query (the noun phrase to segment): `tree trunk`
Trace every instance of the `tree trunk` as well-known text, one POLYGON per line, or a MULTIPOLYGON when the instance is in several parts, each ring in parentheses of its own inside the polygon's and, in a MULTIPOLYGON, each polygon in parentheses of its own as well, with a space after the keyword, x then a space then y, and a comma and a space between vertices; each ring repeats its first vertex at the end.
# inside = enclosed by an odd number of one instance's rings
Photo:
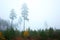
POLYGON ((23 28, 24 26, 23 30, 25 31, 25 18, 24 21, 23 28))

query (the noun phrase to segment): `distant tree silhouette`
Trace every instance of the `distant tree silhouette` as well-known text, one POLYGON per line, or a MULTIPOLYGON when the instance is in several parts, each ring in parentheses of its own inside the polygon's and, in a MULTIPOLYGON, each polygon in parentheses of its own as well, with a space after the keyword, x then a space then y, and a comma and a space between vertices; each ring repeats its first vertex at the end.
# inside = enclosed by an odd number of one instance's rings
POLYGON ((22 17, 19 17, 18 22, 21 27, 22 21, 22 17))
POLYGON ((0 18, 0 30, 6 30, 8 26, 9 29, 10 25, 10 22, 6 20, 0 18))
POLYGON ((18 21, 17 23, 19 28, 21 29, 23 28, 21 28, 22 24, 23 21, 21 16, 19 16, 18 21))
POLYGON ((11 27, 13 23, 13 20, 17 17, 15 12, 14 9, 12 9, 10 15, 11 23, 11 27))
POLYGON ((46 28, 47 29, 48 28, 48 24, 46 20, 44 23, 44 25, 46 28))
POLYGON ((28 18, 28 13, 27 15, 28 11, 28 8, 25 2, 22 7, 22 16, 24 20, 24 26, 23 24, 24 28, 23 28, 25 31, 25 20, 29 21, 27 20, 30 20, 28 18))

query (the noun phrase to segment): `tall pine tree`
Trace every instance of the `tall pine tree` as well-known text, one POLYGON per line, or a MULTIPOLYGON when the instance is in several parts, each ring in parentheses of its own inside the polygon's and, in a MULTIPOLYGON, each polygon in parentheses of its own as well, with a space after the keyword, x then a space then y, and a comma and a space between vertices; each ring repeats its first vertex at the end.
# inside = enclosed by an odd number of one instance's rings
POLYGON ((26 4, 25 2, 22 6, 22 16, 24 20, 23 28, 24 27, 23 29, 25 30, 25 20, 29 21, 27 20, 29 20, 28 17, 28 8, 26 4))
POLYGON ((13 20, 17 17, 15 12, 14 9, 12 9, 10 14, 11 24, 11 28, 13 25, 13 20))

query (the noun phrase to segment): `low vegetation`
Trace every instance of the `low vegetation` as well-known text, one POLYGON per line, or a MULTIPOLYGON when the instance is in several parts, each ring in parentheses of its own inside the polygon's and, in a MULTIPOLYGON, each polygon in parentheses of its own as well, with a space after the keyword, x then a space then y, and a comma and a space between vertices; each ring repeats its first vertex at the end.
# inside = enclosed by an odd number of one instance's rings
POLYGON ((28 31, 23 31, 15 30, 12 28, 10 29, 4 30, 2 31, 1 29, 0 34, 0 40, 60 40, 60 30, 56 29, 55 30, 52 28, 51 28, 44 30, 37 30, 39 31, 33 30, 35 31, 28 29, 28 31))

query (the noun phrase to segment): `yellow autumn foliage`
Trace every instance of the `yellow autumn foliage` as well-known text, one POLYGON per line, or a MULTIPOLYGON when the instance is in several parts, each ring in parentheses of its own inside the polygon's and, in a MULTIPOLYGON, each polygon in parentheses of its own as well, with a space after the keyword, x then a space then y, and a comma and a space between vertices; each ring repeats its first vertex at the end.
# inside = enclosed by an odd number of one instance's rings
POLYGON ((0 39, 5 40, 6 40, 3 36, 2 32, 0 32, 0 39))
POLYGON ((29 36, 29 32, 27 31, 28 30, 24 31, 24 37, 28 37, 29 36))
POLYGON ((2 36, 2 32, 0 32, 0 36, 2 36))

